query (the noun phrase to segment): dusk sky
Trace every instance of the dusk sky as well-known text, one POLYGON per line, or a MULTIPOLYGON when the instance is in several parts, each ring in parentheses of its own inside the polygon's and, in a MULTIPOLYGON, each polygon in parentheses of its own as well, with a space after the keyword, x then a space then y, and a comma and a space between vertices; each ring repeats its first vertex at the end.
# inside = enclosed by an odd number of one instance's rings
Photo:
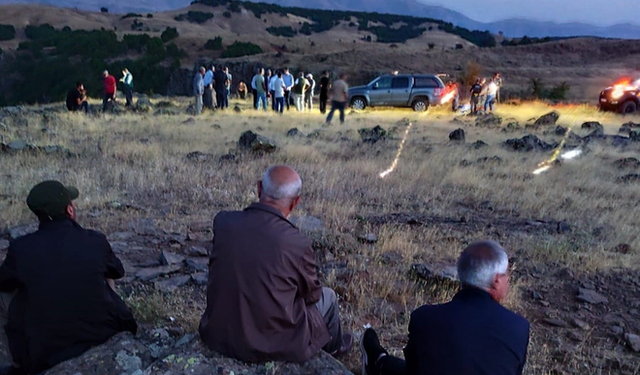
POLYGON ((565 22, 570 21, 580 21, 603 26, 626 22, 640 24, 640 17, 636 8, 636 2, 627 0, 489 0, 417 0, 426 4, 439 5, 458 11, 475 20, 485 22, 496 21, 509 18, 527 18, 536 20, 565 22))

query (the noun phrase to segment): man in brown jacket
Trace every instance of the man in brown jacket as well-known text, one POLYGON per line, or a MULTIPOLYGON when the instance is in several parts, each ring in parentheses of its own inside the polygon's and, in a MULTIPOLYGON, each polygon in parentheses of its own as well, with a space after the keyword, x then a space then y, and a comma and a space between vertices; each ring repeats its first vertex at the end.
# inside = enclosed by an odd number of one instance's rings
POLYGON ((254 203, 242 211, 224 211, 217 214, 214 220, 214 239, 210 259, 206 309, 201 319, 199 332, 202 339, 209 348, 225 355, 248 362, 282 361, 305 362, 322 349, 337 357, 351 349, 353 339, 350 334, 342 335, 336 295, 333 290, 321 286, 317 276, 317 268, 310 240, 287 219, 300 200, 302 182, 299 175, 288 166, 274 166, 267 170, 258 185, 259 203, 254 203))

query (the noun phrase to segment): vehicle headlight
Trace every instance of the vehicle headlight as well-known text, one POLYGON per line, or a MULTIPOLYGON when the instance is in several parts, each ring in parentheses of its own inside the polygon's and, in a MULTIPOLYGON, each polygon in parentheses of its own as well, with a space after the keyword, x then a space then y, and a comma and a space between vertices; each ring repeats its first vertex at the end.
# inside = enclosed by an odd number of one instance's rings
POLYGON ((616 89, 612 91, 611 96, 612 99, 617 99, 623 96, 624 92, 625 91, 620 89, 616 89))

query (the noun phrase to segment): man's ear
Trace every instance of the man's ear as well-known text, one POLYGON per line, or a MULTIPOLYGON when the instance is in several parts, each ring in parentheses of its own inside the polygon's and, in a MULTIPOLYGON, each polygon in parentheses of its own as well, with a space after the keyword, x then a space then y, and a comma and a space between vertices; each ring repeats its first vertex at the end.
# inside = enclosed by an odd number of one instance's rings
POLYGON ((75 207, 73 203, 70 203, 66 208, 66 212, 69 217, 70 218, 75 220, 76 216, 76 212, 75 207))
POLYGON ((290 211, 293 211, 295 207, 299 204, 301 200, 301 196, 296 196, 291 202, 290 207, 290 211))
POLYGON ((262 195, 262 180, 259 180, 257 184, 258 194, 258 198, 260 199, 262 195))

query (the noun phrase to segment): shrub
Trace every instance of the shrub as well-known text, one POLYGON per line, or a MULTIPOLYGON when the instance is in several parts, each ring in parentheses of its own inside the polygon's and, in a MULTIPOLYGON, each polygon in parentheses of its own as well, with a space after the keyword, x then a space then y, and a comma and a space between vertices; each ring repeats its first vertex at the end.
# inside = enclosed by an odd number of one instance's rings
POLYGON ((271 34, 275 36, 289 37, 293 37, 298 33, 292 27, 288 26, 274 27, 267 27, 266 31, 271 34))
POLYGON ((134 19, 133 23, 131 25, 131 30, 137 30, 143 27, 145 25, 142 22, 137 19, 134 19))
POLYGON ((219 35, 213 39, 210 39, 205 43, 204 48, 210 50, 222 50, 223 48, 222 43, 222 39, 219 35))
POLYGON ((564 100, 566 99, 566 95, 570 89, 571 87, 565 82, 560 83, 562 84, 552 87, 548 94, 548 99, 557 100, 564 100))
POLYGON ((466 86, 470 86, 475 83, 476 79, 480 77, 482 73, 482 69, 481 69, 480 65, 473 61, 469 61, 466 65, 463 70, 459 82, 466 86))
POLYGON ((225 11, 224 13, 223 11, 223 16, 226 18, 231 18, 232 14, 231 16, 231 12, 227 11, 225 11))
POLYGON ((109 12, 108 8, 104 7, 101 7, 100 9, 101 13, 109 13, 109 12))
POLYGON ((231 12, 236 13, 241 13, 240 5, 239 2, 238 2, 233 1, 229 2, 227 9, 231 12))
POLYGON ((141 53, 143 49, 147 44, 151 38, 148 34, 135 35, 127 34, 123 36, 123 42, 128 50, 135 50, 141 53))
POLYGON ((175 43, 169 43, 166 48, 167 56, 177 59, 184 58, 188 56, 187 52, 183 49, 179 49, 175 43))
POLYGON ((435 43, 428 43, 428 48, 431 50, 435 48, 435 43))
POLYGON ((153 14, 149 13, 148 13, 146 17, 150 19, 151 18, 153 18, 153 14))
POLYGON ((464 47, 461 43, 457 43, 455 46, 455 49, 460 50, 458 49, 463 49, 464 47))
POLYGON ((179 35, 177 28, 168 27, 162 32, 161 37, 162 41, 166 43, 167 42, 177 38, 179 35))
POLYGON ((15 38, 15 27, 12 25, 6 25, 0 24, 0 41, 11 40, 15 38))
POLYGON ((134 18, 140 18, 144 17, 140 14, 134 13, 127 13, 127 14, 121 17, 121 19, 134 18))
POLYGON ((185 14, 181 14, 173 18, 178 21, 184 21, 186 20, 190 22, 195 23, 201 24, 209 20, 215 16, 211 13, 207 12, 193 11, 189 11, 185 14))
POLYGON ((229 58, 246 56, 264 53, 260 46, 254 44, 249 42, 241 42, 235 41, 234 43, 227 47, 227 49, 220 55, 224 58, 229 58))

